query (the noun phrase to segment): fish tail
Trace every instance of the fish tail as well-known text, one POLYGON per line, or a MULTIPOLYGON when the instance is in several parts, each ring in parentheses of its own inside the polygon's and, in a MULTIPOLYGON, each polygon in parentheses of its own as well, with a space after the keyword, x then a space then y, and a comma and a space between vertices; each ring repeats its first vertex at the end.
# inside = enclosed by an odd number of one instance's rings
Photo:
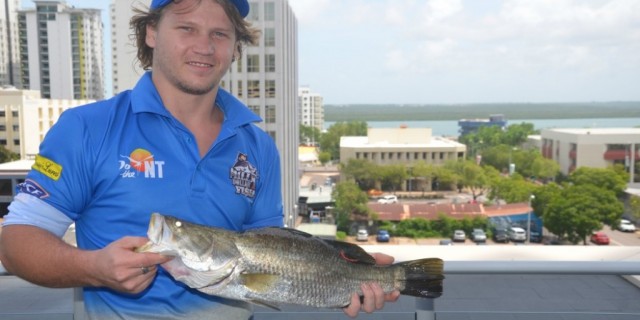
POLYGON ((403 289, 400 290, 401 294, 419 297, 434 298, 441 296, 443 289, 443 281, 444 277, 443 272, 443 260, 436 258, 428 258, 403 262, 395 264, 404 270, 405 276, 403 289))

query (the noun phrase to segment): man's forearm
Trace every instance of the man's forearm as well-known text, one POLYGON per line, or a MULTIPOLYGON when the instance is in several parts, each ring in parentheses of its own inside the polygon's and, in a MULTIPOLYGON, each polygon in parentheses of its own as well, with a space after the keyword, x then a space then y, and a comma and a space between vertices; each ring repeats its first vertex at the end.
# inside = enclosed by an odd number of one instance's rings
POLYGON ((23 225, 10 225, 4 227, 0 236, 0 259, 7 271, 35 284, 48 287, 71 287, 95 285, 87 271, 90 267, 91 257, 91 252, 80 250, 68 244, 49 232, 38 227, 23 225))

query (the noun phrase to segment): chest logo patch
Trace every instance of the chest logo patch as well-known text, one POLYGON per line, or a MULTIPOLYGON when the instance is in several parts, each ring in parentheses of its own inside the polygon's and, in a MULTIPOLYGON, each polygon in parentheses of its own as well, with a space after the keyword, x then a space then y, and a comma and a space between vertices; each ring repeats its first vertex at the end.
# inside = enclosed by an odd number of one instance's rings
POLYGON ((236 194, 240 194, 250 198, 254 198, 256 190, 256 182, 259 177, 257 169, 248 161, 248 156, 240 152, 237 157, 236 161, 230 171, 230 178, 236 190, 236 194))
POLYGON ((153 179, 157 178, 162 179, 163 177, 164 161, 155 160, 154 155, 146 149, 138 148, 128 155, 120 155, 121 159, 119 162, 120 178, 135 178, 140 174, 144 174, 144 177, 153 179))

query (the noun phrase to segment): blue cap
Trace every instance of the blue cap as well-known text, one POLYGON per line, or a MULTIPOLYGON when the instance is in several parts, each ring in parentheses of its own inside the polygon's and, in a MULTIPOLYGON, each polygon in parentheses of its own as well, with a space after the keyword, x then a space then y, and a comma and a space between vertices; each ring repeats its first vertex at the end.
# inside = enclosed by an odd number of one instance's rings
MULTIPOLYGON (((228 0, 235 5, 239 12, 242 17, 246 17, 248 15, 249 11, 249 4, 247 0, 228 0)), ((151 9, 155 9, 163 7, 167 5, 173 1, 174 0, 152 0, 150 7, 151 9)))

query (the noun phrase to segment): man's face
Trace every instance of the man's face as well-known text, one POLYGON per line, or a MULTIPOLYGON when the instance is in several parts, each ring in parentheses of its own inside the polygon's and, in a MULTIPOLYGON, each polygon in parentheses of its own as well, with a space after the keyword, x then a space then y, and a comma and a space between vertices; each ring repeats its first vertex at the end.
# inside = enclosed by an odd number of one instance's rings
POLYGON ((172 87, 188 94, 201 95, 211 92, 219 83, 232 62, 233 57, 237 52, 235 30, 221 5, 211 0, 202 0, 198 5, 196 0, 186 0, 178 3, 169 5, 155 28, 148 26, 146 42, 149 47, 154 48, 153 63, 152 67, 154 83, 160 89, 172 87))

